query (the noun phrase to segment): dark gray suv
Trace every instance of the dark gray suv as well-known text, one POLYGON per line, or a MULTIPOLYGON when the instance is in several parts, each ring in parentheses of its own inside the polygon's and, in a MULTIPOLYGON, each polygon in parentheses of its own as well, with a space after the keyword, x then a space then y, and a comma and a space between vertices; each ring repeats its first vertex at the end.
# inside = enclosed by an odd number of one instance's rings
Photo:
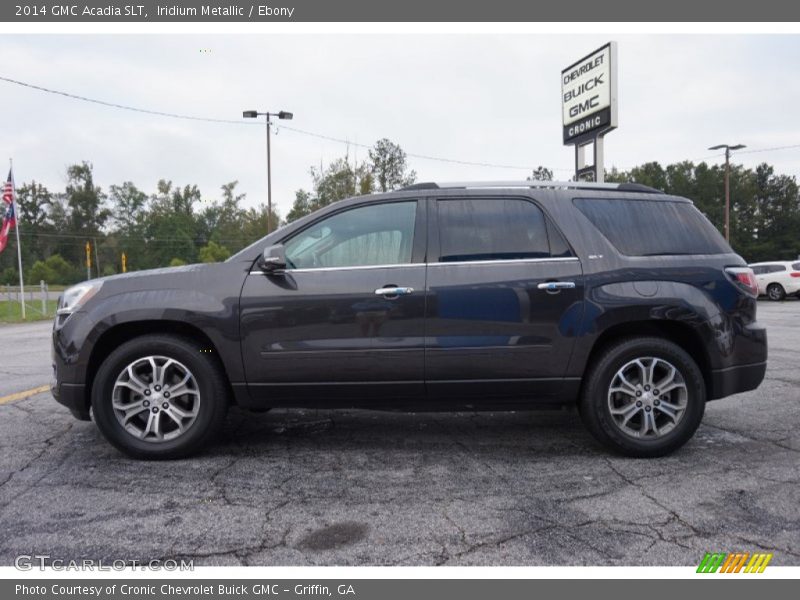
POLYGON ((54 396, 79 419, 93 418, 106 438, 119 449, 141 459, 185 456, 206 446, 222 424, 229 404, 259 411, 273 407, 347 407, 424 410, 509 410, 576 405, 589 431, 607 447, 630 456, 661 456, 682 446, 699 427, 706 401, 757 388, 764 376, 767 356, 766 330, 756 322, 756 283, 752 272, 690 201, 638 185, 515 182, 490 184, 419 184, 397 192, 346 199, 279 229, 222 263, 143 271, 94 280, 70 288, 61 297, 53 334, 54 396))

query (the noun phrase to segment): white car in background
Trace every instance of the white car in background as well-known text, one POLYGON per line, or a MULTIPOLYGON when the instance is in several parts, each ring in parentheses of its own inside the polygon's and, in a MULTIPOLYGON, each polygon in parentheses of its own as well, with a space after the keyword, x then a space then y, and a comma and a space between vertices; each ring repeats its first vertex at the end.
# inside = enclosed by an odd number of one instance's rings
POLYGON ((759 295, 765 295, 771 300, 778 301, 782 300, 788 295, 800 295, 800 260, 796 261, 777 261, 754 263, 749 265, 755 275, 758 286, 759 295))

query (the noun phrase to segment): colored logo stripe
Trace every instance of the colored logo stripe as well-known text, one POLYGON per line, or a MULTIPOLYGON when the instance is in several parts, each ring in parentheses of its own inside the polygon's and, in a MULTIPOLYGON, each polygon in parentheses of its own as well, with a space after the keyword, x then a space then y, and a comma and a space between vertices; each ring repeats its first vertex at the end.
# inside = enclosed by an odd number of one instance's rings
POLYGON ((701 573, 737 573, 741 572, 748 573, 763 573, 773 556, 771 553, 755 553, 751 555, 750 553, 706 553, 698 567, 696 572, 701 573))

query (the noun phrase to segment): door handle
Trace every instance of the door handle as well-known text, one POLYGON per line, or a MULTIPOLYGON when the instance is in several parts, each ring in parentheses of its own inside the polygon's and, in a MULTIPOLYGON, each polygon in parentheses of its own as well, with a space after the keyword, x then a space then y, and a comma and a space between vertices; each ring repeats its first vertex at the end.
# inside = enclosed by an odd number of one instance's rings
POLYGON ((547 291, 548 292, 557 292, 563 289, 573 289, 577 286, 574 282, 568 281, 550 281, 539 283, 537 286, 538 289, 547 291))
POLYGON ((387 287, 382 287, 375 290, 375 295, 380 295, 384 296, 391 295, 406 295, 410 294, 415 290, 411 287, 385 286, 387 287))

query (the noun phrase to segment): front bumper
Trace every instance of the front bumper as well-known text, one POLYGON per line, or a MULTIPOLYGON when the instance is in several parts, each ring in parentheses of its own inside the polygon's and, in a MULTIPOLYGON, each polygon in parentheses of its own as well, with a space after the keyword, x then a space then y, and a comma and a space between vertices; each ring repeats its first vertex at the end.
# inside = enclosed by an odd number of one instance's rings
POLYGON ((56 401, 67 407, 75 418, 86 421, 91 420, 90 413, 86 401, 86 390, 84 384, 60 383, 54 380, 50 386, 51 393, 56 401))
POLYGON ((83 313, 79 312, 73 315, 64 323, 55 322, 52 335, 51 355, 53 370, 50 387, 51 393, 56 401, 68 408, 75 417, 81 420, 90 420, 90 408, 86 393, 87 389, 86 384, 87 360, 85 356, 86 352, 82 352, 86 347, 87 338, 93 324, 87 318, 75 318, 79 315, 83 317, 83 313))

